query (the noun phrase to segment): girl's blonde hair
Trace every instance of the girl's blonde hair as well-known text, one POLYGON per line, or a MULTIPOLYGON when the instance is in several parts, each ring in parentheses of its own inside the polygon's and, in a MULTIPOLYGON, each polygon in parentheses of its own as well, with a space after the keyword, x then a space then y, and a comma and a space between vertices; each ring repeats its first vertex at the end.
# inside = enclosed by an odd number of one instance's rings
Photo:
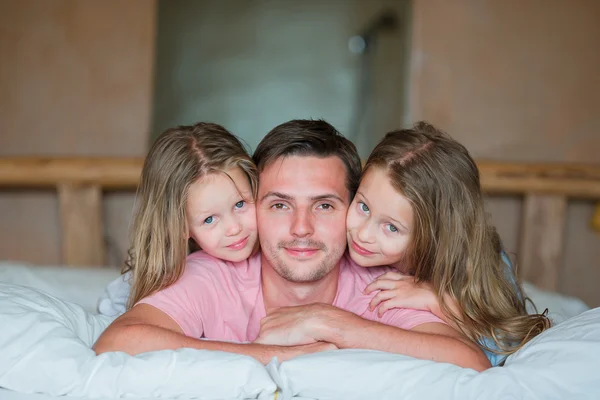
POLYGON ((380 168, 387 172, 392 186, 410 202, 413 208, 414 222, 409 245, 402 263, 417 280, 431 283, 438 297, 442 311, 472 340, 482 343, 485 338, 492 338, 497 347, 487 349, 500 354, 511 354, 551 325, 545 313, 528 315, 525 303, 526 299, 518 282, 513 281, 512 274, 505 274, 505 265, 501 259, 502 245, 494 226, 490 224, 485 209, 478 168, 464 146, 425 122, 419 122, 412 128, 388 133, 372 152, 365 165, 365 171, 371 168, 380 168), (444 299, 446 294, 458 304, 460 315, 454 314, 444 299))
POLYGON ((244 171, 248 177, 253 193, 253 199, 245 199, 253 202, 256 195, 258 175, 254 164, 238 138, 219 125, 210 123, 199 123, 192 126, 181 126, 164 131, 154 143, 145 160, 136 197, 136 202, 131 229, 129 253, 122 273, 132 272, 132 286, 128 304, 128 309, 142 299, 172 284, 179 279, 184 270, 186 258, 189 252, 200 248, 192 239, 186 239, 188 229, 186 211, 186 204, 189 186, 209 174, 216 173, 226 173, 229 169, 238 167, 244 171))

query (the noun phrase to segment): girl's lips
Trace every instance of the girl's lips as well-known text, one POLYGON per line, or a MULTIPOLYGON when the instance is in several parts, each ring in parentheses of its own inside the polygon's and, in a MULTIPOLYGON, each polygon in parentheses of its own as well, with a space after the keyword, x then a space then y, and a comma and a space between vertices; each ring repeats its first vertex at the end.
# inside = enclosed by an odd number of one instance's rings
POLYGON ((375 253, 365 249, 357 244, 353 239, 351 245, 354 250, 355 251, 359 254, 365 256, 369 256, 375 254, 375 253))
POLYGON ((227 246, 229 248, 233 250, 238 250, 244 248, 247 242, 249 237, 248 236, 232 244, 227 246))

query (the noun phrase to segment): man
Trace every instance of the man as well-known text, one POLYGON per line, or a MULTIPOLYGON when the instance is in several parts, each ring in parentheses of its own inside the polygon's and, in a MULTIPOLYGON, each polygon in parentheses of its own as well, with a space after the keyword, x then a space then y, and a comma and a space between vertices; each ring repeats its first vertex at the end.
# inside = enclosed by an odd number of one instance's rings
POLYGON ((95 346, 96 353, 119 350, 135 354, 148 351, 186 347, 239 353, 252 356, 265 364, 275 355, 282 361, 301 354, 337 348, 365 348, 399 353, 415 357, 451 363, 480 370, 490 367, 488 360, 478 347, 428 312, 405 309, 390 310, 381 317, 367 309, 372 296, 363 295, 364 288, 385 270, 357 267, 346 255, 346 212, 360 180, 360 161, 354 145, 324 121, 294 120, 275 127, 261 142, 253 156, 259 171, 259 189, 256 201, 258 228, 261 252, 240 263, 223 262, 200 252, 189 256, 185 274, 175 284, 147 298, 113 322, 101 336, 95 346))

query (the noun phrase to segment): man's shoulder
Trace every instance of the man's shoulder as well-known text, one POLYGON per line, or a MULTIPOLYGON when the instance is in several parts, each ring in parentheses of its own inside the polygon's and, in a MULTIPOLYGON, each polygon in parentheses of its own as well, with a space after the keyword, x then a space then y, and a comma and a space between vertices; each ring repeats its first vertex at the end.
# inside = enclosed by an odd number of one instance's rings
POLYGON ((384 313, 383 317, 378 316, 376 310, 372 311, 368 310, 368 305, 373 297, 374 293, 368 295, 364 294, 364 289, 377 278, 388 271, 397 271, 391 267, 362 267, 353 262, 347 254, 341 261, 341 276, 339 293, 344 294, 338 298, 339 304, 335 304, 342 308, 355 313, 365 318, 408 330, 422 323, 435 322, 443 322, 431 313, 426 311, 402 308, 395 308, 384 313))
POLYGON ((246 278, 254 276, 260 276, 260 269, 261 261, 260 252, 254 255, 245 260, 237 262, 227 261, 214 257, 202 251, 197 251, 188 255, 186 262, 186 266, 184 274, 191 276, 210 278, 225 277, 232 277, 246 278))
POLYGON ((344 287, 352 286, 357 291, 362 291, 369 284, 373 282, 376 278, 389 271, 393 271, 392 267, 361 267, 353 261, 346 252, 340 263, 340 286, 344 287))
POLYGON ((334 305, 368 319, 374 319, 376 314, 368 309, 368 305, 375 294, 365 294, 364 291, 369 284, 382 274, 390 270, 390 268, 382 267, 365 268, 360 266, 353 262, 347 253, 340 261, 340 273, 337 297, 334 301, 334 305))
POLYGON ((386 266, 382 267, 362 267, 355 263, 351 258, 347 252, 342 259, 340 268, 342 277, 347 277, 359 281, 366 281, 368 285, 370 283, 378 277, 385 273, 389 271, 393 271, 394 269, 386 266))

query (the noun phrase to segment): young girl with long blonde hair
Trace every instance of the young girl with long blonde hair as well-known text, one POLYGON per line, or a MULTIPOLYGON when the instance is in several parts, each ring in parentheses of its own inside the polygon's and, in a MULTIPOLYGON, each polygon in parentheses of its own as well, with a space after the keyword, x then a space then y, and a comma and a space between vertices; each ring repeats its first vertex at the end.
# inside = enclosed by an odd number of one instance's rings
POLYGON ((159 136, 151 148, 145 160, 137 193, 130 240, 129 257, 122 272, 131 274, 131 287, 122 287, 128 294, 127 309, 142 299, 169 286, 179 279, 185 269, 186 257, 192 251, 200 249, 214 257, 229 261, 245 261, 257 248, 257 236, 255 206, 254 201, 257 189, 258 174, 254 164, 238 138, 219 125, 210 123, 198 123, 192 126, 181 126, 167 130, 159 136))
POLYGON ((424 121, 411 128, 388 133, 372 152, 365 165, 359 189, 349 209, 347 218, 348 246, 351 257, 358 264, 365 267, 388 265, 395 267, 398 271, 384 274, 366 288, 367 293, 378 291, 369 306, 383 314, 387 309, 402 307, 428 310, 459 330, 482 347, 493 365, 498 365, 506 355, 511 354, 551 325, 545 313, 529 315, 526 309, 526 299, 511 269, 505 267, 500 239, 494 227, 487 219, 477 166, 464 146, 424 121))

